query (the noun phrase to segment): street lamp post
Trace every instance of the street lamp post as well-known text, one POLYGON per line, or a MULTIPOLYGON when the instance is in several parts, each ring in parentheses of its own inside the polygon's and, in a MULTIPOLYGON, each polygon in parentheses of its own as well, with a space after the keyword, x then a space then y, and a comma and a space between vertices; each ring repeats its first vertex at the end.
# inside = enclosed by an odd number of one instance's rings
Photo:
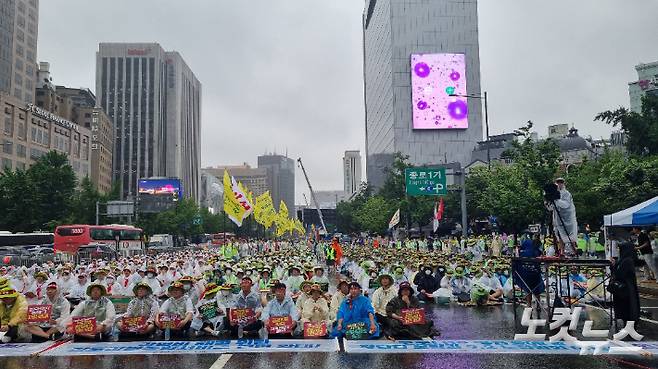
POLYGON ((490 157, 490 141, 489 143, 490 137, 489 131, 488 112, 488 104, 487 93, 485 90, 482 95, 472 94, 461 95, 455 94, 451 94, 448 96, 458 97, 475 98, 484 100, 485 127, 486 131, 487 151, 487 164, 489 169, 491 168, 490 157))

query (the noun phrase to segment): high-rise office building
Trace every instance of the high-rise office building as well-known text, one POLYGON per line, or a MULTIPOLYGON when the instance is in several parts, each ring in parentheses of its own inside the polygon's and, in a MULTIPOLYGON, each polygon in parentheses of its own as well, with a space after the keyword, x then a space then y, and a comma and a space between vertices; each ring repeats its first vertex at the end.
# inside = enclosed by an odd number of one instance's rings
POLYGON ((37 76, 37 64, 36 60, 37 48, 39 0, 0 0, 0 91, 5 93, 27 104, 33 103, 37 76))
POLYGON ((225 170, 239 182, 246 186, 248 190, 252 192, 254 197, 259 196, 269 190, 268 171, 264 168, 252 168, 248 163, 244 163, 241 165, 222 165, 213 167, 203 168, 201 173, 207 173, 222 180, 225 170))
POLYGON ((363 18, 364 94, 366 112, 366 167, 367 181, 377 187, 383 185, 385 178, 384 169, 392 163, 394 152, 400 152, 409 156, 410 162, 415 165, 453 163, 458 162, 465 166, 470 162, 472 150, 483 137, 480 100, 469 98, 451 96, 459 93, 476 95, 481 94, 480 81, 477 15, 477 0, 452 1, 448 0, 415 1, 405 0, 366 0, 363 18), (444 64, 415 63, 414 80, 423 80, 422 84, 412 91, 412 58, 419 55, 444 54, 427 58, 437 60, 447 60, 444 64), (412 101, 412 94, 426 94, 429 101, 412 101), (440 111, 430 104, 433 99, 444 101, 440 111), (435 76, 444 78, 435 86, 427 84, 435 76), (421 115, 429 117, 429 124, 421 122, 421 115), (451 116, 460 124, 444 124, 450 121, 451 116))
POLYGON ((282 155, 272 154, 258 157, 258 168, 263 168, 267 169, 268 185, 273 201, 274 205, 278 210, 281 199, 285 203, 290 215, 294 217, 295 201, 295 160, 282 155))
POLYGON ((640 64, 635 66, 638 76, 638 80, 629 84, 630 107, 632 112, 640 113, 642 108, 642 98, 646 95, 651 95, 658 96, 658 62, 652 62, 654 63, 640 64))
POLYGON ((350 195, 359 190, 361 182, 361 175, 362 169, 360 151, 358 150, 349 150, 345 152, 343 159, 344 185, 344 192, 350 195))
POLYGON ((140 178, 161 177, 175 177, 181 180, 184 196, 198 200, 200 181, 200 136, 201 84, 182 58, 177 52, 166 52, 158 43, 101 43, 97 54, 96 93, 98 103, 107 113, 114 124, 115 138, 113 161, 113 179, 121 186, 123 198, 133 198, 137 191, 137 183, 140 178))

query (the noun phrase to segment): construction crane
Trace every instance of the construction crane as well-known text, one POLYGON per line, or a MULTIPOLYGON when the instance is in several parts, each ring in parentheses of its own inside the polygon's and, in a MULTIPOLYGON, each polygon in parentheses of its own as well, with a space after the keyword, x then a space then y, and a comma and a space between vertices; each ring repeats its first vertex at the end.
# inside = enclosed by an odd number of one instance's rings
POLYGON ((311 196, 312 202, 314 202, 315 203, 319 218, 321 223, 322 229, 326 235, 327 233, 328 235, 327 231, 323 218, 322 213, 317 200, 306 171, 303 165, 301 158, 298 158, 297 161, 303 173, 309 188, 311 196))

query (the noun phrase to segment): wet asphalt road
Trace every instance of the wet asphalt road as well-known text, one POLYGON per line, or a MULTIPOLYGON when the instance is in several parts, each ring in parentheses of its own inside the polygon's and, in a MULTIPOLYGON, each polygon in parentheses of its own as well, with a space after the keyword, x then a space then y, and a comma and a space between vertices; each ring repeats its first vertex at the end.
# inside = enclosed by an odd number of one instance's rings
MULTIPOLYGON (((342 353, 317 353, 237 354, 232 356, 222 355, 223 360, 229 359, 223 367, 227 369, 275 369, 339 368, 350 369, 381 368, 393 369, 402 368, 434 368, 467 369, 502 368, 506 369, 525 368, 658 368, 658 358, 645 359, 625 358, 587 357, 546 355, 499 355, 465 354, 348 354, 342 353)), ((136 355, 134 356, 112 356, 11 358, 0 359, 0 369, 64 369, 68 368, 83 369, 210 369, 221 355, 136 355)), ((427 316, 441 329, 442 335, 439 339, 513 339, 514 332, 513 310, 511 304, 497 307, 469 308, 457 306, 432 306, 427 316)), ((649 341, 658 341, 658 325, 641 322, 637 329, 649 341)), ((594 329, 604 328, 607 324, 605 312, 593 309, 586 309, 586 313, 595 323, 594 329)), ((588 317, 583 315, 580 327, 588 317)), ((211 369, 221 369, 219 363, 211 369)))

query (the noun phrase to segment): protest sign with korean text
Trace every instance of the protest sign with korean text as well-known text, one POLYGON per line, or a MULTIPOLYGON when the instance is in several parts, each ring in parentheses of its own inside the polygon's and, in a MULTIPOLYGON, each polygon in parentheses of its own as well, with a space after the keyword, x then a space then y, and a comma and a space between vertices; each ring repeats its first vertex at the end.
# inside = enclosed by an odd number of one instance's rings
POLYGON ((420 325, 425 324, 426 320, 425 319, 425 313, 424 309, 420 308, 416 308, 412 309, 402 309, 401 314, 403 321, 403 325, 420 325))
POLYGON ((52 305, 29 305, 27 309, 27 314, 26 323, 43 323, 51 321, 52 309, 52 305))

